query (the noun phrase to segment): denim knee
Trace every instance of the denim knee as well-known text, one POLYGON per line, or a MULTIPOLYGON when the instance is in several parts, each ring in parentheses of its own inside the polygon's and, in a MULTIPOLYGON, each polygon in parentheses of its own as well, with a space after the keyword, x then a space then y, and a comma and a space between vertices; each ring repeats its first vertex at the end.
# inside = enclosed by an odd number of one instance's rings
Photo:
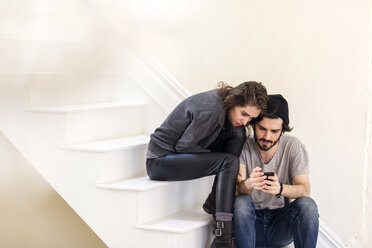
POLYGON ((318 212, 317 204, 315 202, 312 198, 308 197, 302 197, 297 199, 293 202, 299 209, 303 209, 306 212, 318 212))
POLYGON ((309 197, 302 197, 297 199, 293 202, 298 210, 300 215, 300 216, 315 217, 316 217, 317 220, 318 214, 318 209, 317 205, 313 199, 309 197))
POLYGON ((256 217, 255 211, 255 208, 254 203, 250 195, 242 194, 239 195, 235 197, 235 198, 233 210, 234 217, 235 219, 239 219, 252 218, 254 221, 256 217))

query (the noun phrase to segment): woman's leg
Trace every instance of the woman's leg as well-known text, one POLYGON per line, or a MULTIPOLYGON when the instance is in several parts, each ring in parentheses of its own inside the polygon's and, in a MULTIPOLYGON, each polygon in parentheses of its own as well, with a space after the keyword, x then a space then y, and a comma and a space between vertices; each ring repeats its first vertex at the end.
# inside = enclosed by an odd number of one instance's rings
POLYGON ((218 178, 216 184, 216 214, 215 233, 216 237, 212 243, 210 248, 230 248, 234 247, 233 228, 232 219, 233 215, 232 212, 234 197, 236 181, 239 169, 239 159, 235 156, 228 153, 220 153, 210 152, 212 153, 188 154, 170 154, 163 157, 147 160, 147 172, 151 179, 158 180, 185 180, 194 179, 214 174, 218 174, 218 178))
POLYGON ((154 180, 179 181, 180 180, 189 180, 211 175, 218 174, 218 179, 216 183, 216 212, 232 213, 232 208, 235 189, 236 178, 239 170, 239 162, 237 157, 227 153, 220 153, 210 152, 212 153, 188 154, 170 154, 163 157, 147 160, 147 172, 150 178, 154 180))
POLYGON ((233 216, 232 212, 234 197, 236 181, 239 169, 239 159, 234 155, 227 153, 222 153, 210 152, 212 153, 188 154, 170 154, 163 157, 147 160, 147 172, 151 179, 158 180, 185 180, 194 179, 214 174, 218 174, 218 178, 216 184, 216 212, 215 233, 216 237, 212 243, 210 248, 230 248, 234 247, 233 228, 232 218, 233 216))
MULTIPOLYGON (((230 126, 230 129, 226 129, 219 134, 219 135, 209 148, 213 151, 220 152, 229 153, 239 158, 244 144, 246 139, 246 131, 245 127, 235 127, 233 131, 230 126)), ((215 214, 216 210, 216 188, 218 179, 218 175, 216 175, 212 188, 211 192, 207 198, 203 206, 204 211, 210 214, 215 214)))
POLYGON ((217 137, 208 148, 209 149, 213 152, 222 152, 229 153, 238 157, 239 157, 246 139, 246 131, 245 127, 242 126, 238 127, 233 127, 230 125, 228 125, 224 127, 224 128, 217 137))
POLYGON ((235 127, 233 133, 233 135, 225 140, 224 140, 221 152, 231 153, 232 154, 238 157, 240 157, 240 155, 247 137, 246 135, 246 131, 245 127, 241 126, 242 127, 235 127))

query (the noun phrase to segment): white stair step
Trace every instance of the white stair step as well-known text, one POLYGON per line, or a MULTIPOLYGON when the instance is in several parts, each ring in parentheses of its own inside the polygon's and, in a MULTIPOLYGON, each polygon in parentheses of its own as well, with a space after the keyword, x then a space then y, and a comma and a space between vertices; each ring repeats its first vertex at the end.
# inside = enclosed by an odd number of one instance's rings
POLYGON ((136 103, 102 103, 92 104, 70 105, 53 106, 31 107, 25 110, 27 111, 44 114, 64 114, 65 122, 65 144, 75 144, 100 140, 112 139, 119 137, 140 135, 144 133, 145 125, 145 110, 146 104, 141 102, 136 103))
POLYGON ((203 211, 201 205, 172 215, 167 216, 151 221, 141 224, 136 225, 136 228, 142 229, 144 230, 159 231, 175 233, 183 233, 191 231, 210 224, 212 220, 212 216, 207 214, 203 211))
POLYGON ((98 182, 101 183, 109 182, 131 178, 145 175, 146 171, 145 170, 147 147, 149 140, 149 136, 145 135, 138 135, 140 136, 123 137, 121 138, 104 140, 79 144, 62 146, 66 149, 79 152, 87 152, 99 157, 98 158, 99 162, 99 177, 98 182))
POLYGON ((165 181, 159 181, 151 180, 148 176, 144 176, 142 177, 134 178, 132 179, 114 182, 108 183, 100 183, 96 184, 96 187, 103 189, 115 190, 136 191, 138 192, 151 190, 157 188, 166 186, 171 184, 171 182, 165 181))
POLYGON ((113 190, 132 191, 137 192, 138 198, 138 219, 137 223, 141 224, 194 207, 203 203, 211 189, 213 176, 205 177, 197 179, 184 181, 157 181, 151 180, 146 176, 109 183, 99 183, 95 185, 99 188, 109 190, 113 190))
POLYGON ((68 145, 64 147, 66 149, 80 151, 92 152, 96 152, 103 153, 129 149, 147 145, 150 139, 149 136, 145 135, 141 135, 139 136, 125 137, 114 139, 105 140, 93 142, 84 143, 71 145, 68 145))

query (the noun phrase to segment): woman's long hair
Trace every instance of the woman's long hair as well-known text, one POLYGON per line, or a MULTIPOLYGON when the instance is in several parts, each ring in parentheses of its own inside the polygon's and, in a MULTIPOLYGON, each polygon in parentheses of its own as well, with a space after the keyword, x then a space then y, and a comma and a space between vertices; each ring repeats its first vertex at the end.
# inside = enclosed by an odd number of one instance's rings
POLYGON ((235 87, 230 86, 223 82, 218 83, 219 90, 219 94, 223 101, 223 106, 226 114, 228 114, 231 109, 236 106, 240 106, 243 107, 247 105, 251 105, 256 107, 262 111, 262 112, 266 110, 268 99, 267 91, 265 87, 262 83, 253 81, 247 81, 235 87))

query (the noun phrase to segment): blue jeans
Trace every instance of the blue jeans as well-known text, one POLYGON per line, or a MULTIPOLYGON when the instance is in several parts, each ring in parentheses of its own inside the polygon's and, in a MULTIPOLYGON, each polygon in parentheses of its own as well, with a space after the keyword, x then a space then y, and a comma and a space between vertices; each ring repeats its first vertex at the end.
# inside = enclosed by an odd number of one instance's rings
POLYGON ((241 194, 236 197, 234 205, 233 219, 234 223, 234 230, 235 238, 238 248, 269 247, 282 247, 289 244, 293 241, 296 248, 309 248, 316 247, 319 225, 317 204, 309 197, 301 197, 279 209, 272 210, 266 209, 256 211, 252 198, 248 195, 241 194))

